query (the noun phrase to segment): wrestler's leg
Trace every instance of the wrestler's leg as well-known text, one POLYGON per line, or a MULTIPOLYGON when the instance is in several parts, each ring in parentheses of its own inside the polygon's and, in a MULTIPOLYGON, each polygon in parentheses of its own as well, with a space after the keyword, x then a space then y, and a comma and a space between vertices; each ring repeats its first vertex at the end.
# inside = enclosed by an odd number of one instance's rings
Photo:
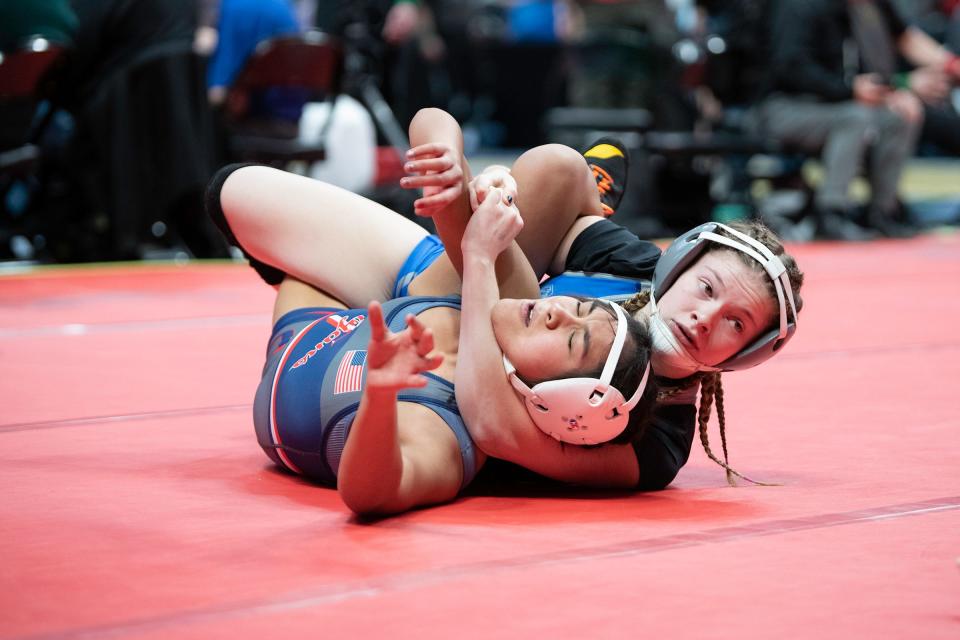
POLYGON ((311 307, 336 308, 349 308, 343 302, 310 285, 287 275, 278 287, 273 311, 272 322, 276 323, 285 314, 297 309, 311 307))
POLYGON ((583 156, 577 151, 564 145, 548 144, 530 150, 519 157, 511 169, 518 186, 517 203, 524 221, 524 228, 516 239, 539 277, 548 272, 557 250, 580 216, 602 216, 603 212, 595 178, 583 156))
POLYGON ((373 299, 389 300, 399 270, 411 252, 427 234, 421 227, 373 201, 334 186, 293 174, 262 166, 245 166, 232 172, 223 183, 219 199, 226 222, 244 249, 257 259, 323 291, 353 308, 364 307, 373 299))

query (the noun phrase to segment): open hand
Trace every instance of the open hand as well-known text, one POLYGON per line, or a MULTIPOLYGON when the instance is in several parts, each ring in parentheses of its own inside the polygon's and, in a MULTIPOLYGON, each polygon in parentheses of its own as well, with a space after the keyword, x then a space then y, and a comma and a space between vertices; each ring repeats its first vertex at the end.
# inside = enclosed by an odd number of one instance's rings
POLYGON ((385 324, 382 308, 379 302, 373 301, 368 307, 371 336, 368 346, 367 362, 368 368, 366 383, 367 388, 382 391, 398 391, 405 388, 416 388, 425 386, 427 382, 426 378, 420 374, 425 371, 436 369, 443 362, 443 356, 439 354, 431 355, 434 345, 433 332, 412 315, 406 317, 407 328, 398 333, 391 332, 385 324))
POLYGON ((415 201, 414 208, 417 215, 428 217, 432 216, 451 203, 463 193, 463 170, 461 164, 461 154, 449 145, 441 143, 429 143, 410 149, 407 153, 407 161, 403 168, 412 175, 401 179, 400 183, 402 187, 408 189, 423 188, 423 196, 415 201))

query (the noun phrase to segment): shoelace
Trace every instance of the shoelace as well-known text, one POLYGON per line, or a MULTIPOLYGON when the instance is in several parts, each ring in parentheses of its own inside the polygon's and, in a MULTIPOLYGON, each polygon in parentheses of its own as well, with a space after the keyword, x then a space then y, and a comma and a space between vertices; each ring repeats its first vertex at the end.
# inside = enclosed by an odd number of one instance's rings
POLYGON ((600 191, 601 195, 606 195, 611 189, 613 185, 613 180, 607 171, 595 164, 591 164, 590 166, 596 181, 598 190, 600 191))

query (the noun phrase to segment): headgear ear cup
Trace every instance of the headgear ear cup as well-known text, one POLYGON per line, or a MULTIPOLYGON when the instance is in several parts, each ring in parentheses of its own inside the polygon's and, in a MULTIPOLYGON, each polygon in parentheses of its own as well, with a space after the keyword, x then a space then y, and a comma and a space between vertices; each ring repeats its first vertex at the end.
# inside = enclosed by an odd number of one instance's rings
POLYGON ((663 253, 656 266, 651 292, 654 302, 668 290, 680 275, 700 257, 712 243, 724 245, 747 255, 759 263, 773 282, 779 307, 779 325, 777 329, 764 333, 729 359, 712 367, 704 366, 704 370, 734 371, 756 366, 774 355, 795 334, 797 319, 791 284, 786 269, 781 260, 762 243, 748 235, 720 223, 710 222, 701 225, 679 236, 663 253), (720 230, 728 233, 734 238, 718 235, 720 230))
POLYGON ((545 381, 537 384, 531 389, 516 374, 515 369, 506 356, 502 357, 510 383, 523 397, 529 415, 540 430, 560 441, 572 444, 599 444, 613 439, 626 428, 630 412, 640 400, 649 378, 650 364, 648 360, 641 382, 632 397, 625 401, 621 392, 609 384, 615 370, 626 339, 627 321, 622 308, 611 302, 605 301, 614 309, 618 319, 616 334, 600 378, 573 378, 545 381))

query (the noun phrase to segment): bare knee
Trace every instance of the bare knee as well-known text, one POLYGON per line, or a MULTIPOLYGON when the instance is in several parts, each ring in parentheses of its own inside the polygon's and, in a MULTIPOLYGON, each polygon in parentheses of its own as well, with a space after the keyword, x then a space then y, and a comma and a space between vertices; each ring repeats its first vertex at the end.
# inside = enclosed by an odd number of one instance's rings
POLYGON ((570 181, 579 179, 589 174, 589 169, 583 156, 576 150, 565 145, 553 143, 539 146, 529 150, 520 156, 514 165, 514 170, 529 171, 556 181, 570 181))
POLYGON ((220 204, 224 215, 235 234, 238 226, 242 233, 246 230, 246 226, 257 221, 258 214, 262 214, 262 207, 252 206, 262 189, 261 185, 271 177, 271 172, 278 171, 268 167, 255 165, 241 167, 233 171, 225 180, 220 190, 220 204))
MULTIPOLYGON (((525 214, 525 221, 531 204, 523 195, 530 194, 537 200, 537 206, 549 208, 551 216, 556 216, 558 211, 567 211, 574 216, 585 214, 599 214, 601 210, 593 175, 584 157, 576 150, 562 144, 546 144, 527 151, 514 163, 513 172, 518 184, 518 205, 525 214)), ((572 222, 572 218, 565 223, 572 222)))

